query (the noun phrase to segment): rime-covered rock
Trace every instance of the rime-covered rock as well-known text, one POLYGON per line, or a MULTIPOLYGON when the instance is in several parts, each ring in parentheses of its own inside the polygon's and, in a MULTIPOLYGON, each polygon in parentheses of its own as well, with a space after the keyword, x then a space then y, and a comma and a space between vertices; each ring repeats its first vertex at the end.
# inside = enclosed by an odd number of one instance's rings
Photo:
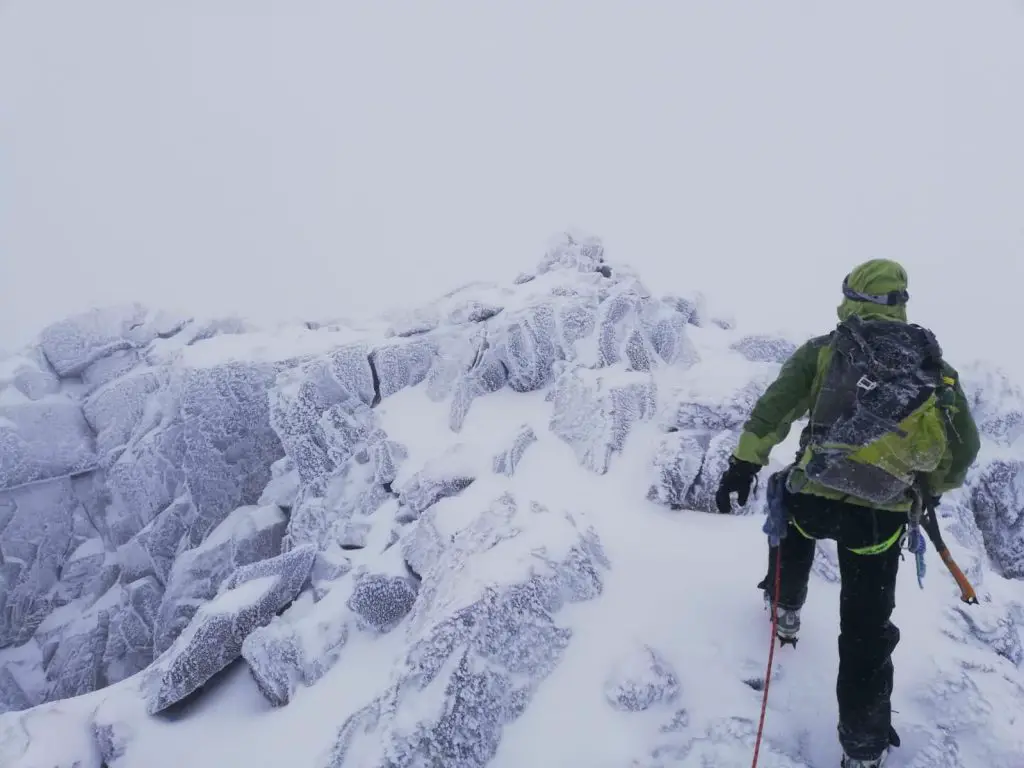
POLYGON ((193 513, 191 503, 185 498, 179 498, 173 502, 136 535, 118 549, 117 556, 121 569, 120 579, 124 582, 132 582, 149 575, 155 576, 161 584, 166 584, 186 530, 188 517, 193 513))
POLYGON ((351 596, 347 604, 350 610, 361 618, 365 625, 378 632, 385 633, 391 631, 410 611, 416 599, 418 586, 414 579, 373 573, 368 573, 357 579, 351 596))
POLYGON ((313 562, 314 549, 307 547, 240 569, 224 585, 224 589, 212 600, 201 606, 186 629, 146 675, 144 685, 149 714, 155 714, 186 698, 241 655, 243 641, 256 629, 267 624, 296 598, 306 582, 313 562))
POLYGON ((71 481, 65 478, 23 487, 7 492, 0 492, 0 622, 0 648, 25 643, 54 607, 52 590, 58 585, 62 566, 76 546, 75 519, 81 508, 71 481))
POLYGON ((641 323, 644 335, 663 363, 687 367, 694 364, 699 360, 699 356, 687 333, 688 317, 683 313, 675 310, 660 302, 645 301, 642 307, 641 323))
POLYGON ((166 384, 166 378, 159 370, 145 369, 116 379, 90 394, 83 404, 83 410, 86 420, 96 435, 96 451, 102 465, 109 466, 117 457, 116 451, 128 443, 133 431, 142 418, 151 395, 166 384))
POLYGON ((57 322, 44 329, 40 335, 40 345, 50 364, 61 377, 77 376, 87 367, 98 359, 148 342, 157 335, 151 330, 144 327, 147 314, 146 310, 140 303, 90 310, 57 322))
POLYGON ((732 345, 731 349, 739 353, 748 360, 754 362, 761 362, 784 363, 796 350, 796 345, 786 339, 765 335, 753 335, 744 337, 732 345))
POLYGON ((100 609, 91 611, 66 632, 57 645, 55 651, 46 665, 47 677, 51 684, 47 694, 47 700, 69 698, 91 692, 104 686, 106 682, 104 671, 104 651, 108 640, 109 614, 107 610, 100 609))
POLYGON ((60 605, 67 604, 81 597, 98 576, 106 563, 107 557, 102 538, 97 537, 86 540, 74 550, 61 566, 59 576, 59 581, 55 594, 55 604, 60 605))
POLYGON ((448 544, 435 523, 436 509, 429 509, 413 523, 401 538, 401 548, 404 561, 407 569, 420 578, 437 564, 448 544))
POLYGON ((598 313, 598 361, 601 366, 608 366, 621 362, 631 371, 650 371, 656 362, 656 352, 646 332, 650 330, 644 318, 644 301, 640 296, 626 291, 614 295, 601 303, 598 313))
POLYGON ((287 511, 291 510, 294 506, 300 490, 301 482, 293 460, 287 456, 271 464, 271 478, 257 502, 258 506, 276 505, 287 511))
POLYGON ((448 427, 454 432, 460 431, 473 401, 479 397, 498 391, 509 383, 510 370, 498 351, 485 348, 480 357, 472 363, 470 368, 459 376, 454 386, 448 427))
MULTIPOLYGON (((368 518, 385 504, 394 500, 397 494, 391 489, 399 467, 406 457, 407 452, 403 446, 388 439, 381 430, 368 425, 359 441, 351 444, 353 451, 328 478, 321 478, 302 488, 292 511, 287 536, 287 547, 311 542, 321 548, 337 545, 342 547, 363 546, 369 524, 362 518, 368 518)), ((366 417, 368 424, 372 425, 372 413, 367 412, 366 417)))
MULTIPOLYGON (((186 448, 183 426, 169 414, 167 426, 143 432, 137 439, 132 441, 105 472, 106 488, 110 496, 110 506, 107 513, 108 526, 113 544, 120 545, 126 543, 145 528, 163 510, 183 494, 185 488, 186 474, 184 466, 186 448)), ((186 527, 194 506, 188 501, 189 513, 183 520, 186 527)))
POLYGON ((507 321, 495 336, 498 358, 504 366, 509 387, 517 392, 527 392, 541 389, 552 380, 552 368, 561 355, 556 343, 556 317, 553 303, 543 302, 512 313, 507 313, 507 321))
POLYGON ((550 425, 552 432, 572 446, 580 463, 599 474, 607 473, 613 455, 622 451, 629 433, 634 424, 652 419, 656 408, 656 385, 650 377, 639 373, 594 371, 576 368, 564 370, 548 395, 554 406, 550 425))
POLYGON ((335 546, 319 550, 314 560, 310 577, 313 590, 314 598, 318 601, 331 590, 335 583, 352 570, 352 561, 339 546, 335 546))
POLYGON ((92 363, 81 372, 80 376, 87 392, 91 392, 127 374, 143 362, 143 358, 138 349, 132 348, 115 352, 109 356, 101 358, 92 363))
POLYGON ((468 300, 457 305, 448 313, 447 322, 454 325, 462 325, 472 323, 479 323, 495 317, 503 311, 503 307, 492 303, 475 300, 468 300))
POLYGON ((684 508, 691 489, 700 472, 707 444, 707 438, 702 440, 700 435, 684 432, 673 432, 664 436, 659 444, 653 460, 655 478, 647 493, 647 499, 676 510, 684 508))
POLYGON ((379 347, 371 353, 370 360, 377 377, 380 398, 388 397, 407 387, 413 387, 425 380, 429 372, 437 352, 436 345, 420 337, 403 344, 395 344, 379 347))
POLYGON ((183 460, 187 487, 197 514, 189 522, 186 540, 194 547, 233 510, 240 506, 254 504, 270 479, 270 466, 284 455, 280 441, 271 426, 267 395, 275 376, 274 366, 237 363, 228 363, 209 369, 196 369, 187 376, 182 388, 181 415, 186 449, 183 460))
POLYGON ((128 744, 134 736, 134 729, 126 723, 122 722, 107 723, 93 722, 92 727, 92 736, 103 765, 110 765, 123 757, 127 749, 128 744))
POLYGON ((60 390, 60 381, 42 355, 37 347, 23 355, 0 360, 0 391, 9 385, 26 398, 33 401, 40 400, 48 396, 58 394, 60 390))
POLYGON ((96 466, 93 436, 79 405, 71 400, 60 398, 50 398, 0 406, 0 490, 12 488, 49 479, 62 477, 90 470, 96 466))
POLYGON ((749 417, 757 401, 767 387, 774 375, 761 372, 738 386, 723 390, 722 385, 717 382, 707 383, 702 381, 696 386, 673 393, 667 400, 667 406, 658 419, 665 430, 716 432, 740 429, 749 417))
POLYGON ((477 475, 476 462, 468 446, 459 444, 452 449, 427 463, 423 469, 413 475, 398 488, 398 498, 404 513, 408 519, 415 519, 428 508, 444 498, 456 495, 473 483, 477 475))
POLYGON ((222 583, 238 569, 246 565, 276 556, 280 552, 287 519, 278 507, 240 507, 220 524, 201 545, 180 554, 175 561, 167 581, 165 594, 158 613, 155 629, 154 646, 157 654, 166 650, 191 621, 196 611, 203 602, 213 599, 222 583))
POLYGON ((493 460, 493 468, 495 473, 502 474, 512 477, 526 450, 537 441, 537 437, 532 428, 524 424, 520 429, 509 448, 496 455, 493 460))
POLYGON ((0 668, 0 714, 27 709, 35 704, 26 692, 12 670, 7 664, 0 668))
POLYGON ((670 704, 677 699, 680 689, 678 675, 667 660, 653 648, 643 646, 632 649, 617 661, 604 683, 605 698, 612 707, 622 711, 639 712, 661 703, 670 704))
POLYGON ((971 484, 971 501, 977 525, 983 536, 986 549, 995 566, 1008 578, 1024 579, 1024 461, 1016 459, 997 459, 980 469, 971 484))
MULTIPOLYGON (((685 506, 690 509, 706 512, 717 512, 715 497, 719 480, 727 468, 729 460, 738 442, 739 432, 724 431, 710 439, 700 470, 685 501, 685 506)), ((753 492, 746 508, 740 511, 753 512, 756 508, 755 503, 757 496, 753 492)))
POLYGON ((272 705, 281 706, 289 702, 299 684, 311 686, 318 682, 337 661, 348 639, 349 627, 353 617, 345 604, 345 596, 339 587, 304 613, 294 618, 286 614, 253 632, 243 643, 242 654, 259 689, 272 705))
POLYGON ((1024 666, 1024 647, 1022 641, 1021 628, 1011 616, 999 613, 993 606, 986 605, 976 610, 968 610, 958 605, 948 609, 947 614, 952 618, 958 640, 965 643, 972 639, 995 652, 1016 667, 1024 666))
POLYGON ((112 610, 103 658, 105 678, 110 685, 145 669, 154 658, 153 638, 157 615, 163 596, 163 585, 153 576, 149 575, 122 586, 119 604, 112 610))
POLYGON ((982 436, 1002 445, 1012 445, 1024 432, 1024 390, 1009 379, 1003 370, 976 364, 964 367, 961 371, 961 385, 967 398, 972 415, 982 436))
MULTIPOLYGON (((292 460, 301 480, 306 483, 327 476, 337 468, 337 461, 329 451, 329 440, 324 427, 333 423, 330 419, 324 420, 325 413, 333 407, 336 418, 354 412, 359 404, 370 407, 376 399, 374 375, 369 362, 369 352, 362 344, 344 347, 280 375, 270 394, 270 412, 271 422, 287 454, 292 460)), ((332 447, 335 452, 343 451, 344 446, 336 441, 332 447)), ((335 427, 331 438, 338 438, 339 430, 335 427)))
POLYGON ((407 621, 410 645, 393 685, 343 724, 327 767, 390 765, 394 768, 439 764, 451 768, 480 768, 496 753, 504 726, 521 715, 539 684, 557 665, 572 635, 553 618, 564 603, 590 599, 600 594, 606 560, 594 533, 579 530, 569 516, 505 495, 459 533, 424 576, 416 606, 407 621), (441 695, 422 697, 427 687, 441 695), (500 583, 493 580, 498 572, 505 577, 500 583))
POLYGON ((607 268, 604 257, 604 249, 601 239, 596 237, 575 235, 569 232, 552 239, 546 252, 536 270, 537 274, 545 274, 557 269, 569 269, 581 272, 599 272, 607 268))

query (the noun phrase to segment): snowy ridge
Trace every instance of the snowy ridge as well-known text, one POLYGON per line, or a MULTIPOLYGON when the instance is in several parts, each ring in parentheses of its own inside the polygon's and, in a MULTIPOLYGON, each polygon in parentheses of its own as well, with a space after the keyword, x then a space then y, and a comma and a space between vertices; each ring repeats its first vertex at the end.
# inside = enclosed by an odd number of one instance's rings
MULTIPOLYGON (((715 485, 753 403, 794 348, 795 341, 742 333, 711 317, 701 298, 654 297, 630 268, 606 262, 600 240, 566 235, 554 241, 535 272, 506 285, 469 284, 416 311, 370 323, 255 330, 237 321, 205 322, 167 317, 133 305, 70 318, 43 331, 38 345, 0 364, 0 712, 0 766, 15 768, 222 766, 632 766, 748 766, 769 631, 756 589, 766 562, 759 490, 744 516, 711 516, 715 485)), ((983 604, 967 608, 932 551, 924 591, 909 572, 901 575, 895 621, 902 629, 894 704, 904 747, 893 756, 894 766, 1017 766, 1024 751, 1024 488, 1024 395, 994 368, 961 367, 986 443, 966 488, 943 499, 943 525, 955 556, 978 590, 983 604)), ((783 768, 837 765, 833 685, 838 590, 835 551, 826 541, 819 548, 800 650, 779 654, 762 765, 783 768)), ((775 456, 787 461, 792 437, 775 456)))

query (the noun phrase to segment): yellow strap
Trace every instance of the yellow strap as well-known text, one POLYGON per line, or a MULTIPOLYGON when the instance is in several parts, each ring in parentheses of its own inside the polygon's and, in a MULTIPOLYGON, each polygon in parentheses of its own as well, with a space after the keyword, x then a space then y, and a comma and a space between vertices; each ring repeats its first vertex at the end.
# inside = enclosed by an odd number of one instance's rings
POLYGON ((859 555, 875 555, 883 553, 889 549, 898 542, 903 532, 903 528, 901 526, 890 538, 883 542, 870 546, 859 548, 851 548, 850 551, 859 555))
POLYGON ((791 519, 790 522, 797 531, 803 536, 807 539, 814 540, 814 537, 805 532, 795 520, 791 519))
MULTIPOLYGON (((883 553, 893 546, 899 539, 903 532, 902 526, 895 533, 895 534, 885 541, 877 544, 859 548, 851 548, 849 551, 859 555, 875 555, 883 553)), ((805 532, 795 520, 791 519, 790 523, 801 535, 807 539, 814 540, 814 537, 805 532)))

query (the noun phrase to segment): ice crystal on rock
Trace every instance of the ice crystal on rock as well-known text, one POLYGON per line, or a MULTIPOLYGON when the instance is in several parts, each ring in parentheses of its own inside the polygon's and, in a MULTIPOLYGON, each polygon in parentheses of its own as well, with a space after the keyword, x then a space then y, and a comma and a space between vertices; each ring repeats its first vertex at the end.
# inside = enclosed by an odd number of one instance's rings
POLYGON ((614 375, 577 368, 565 370, 559 377, 550 393, 553 409, 550 425, 551 431, 572 446, 580 463, 599 474, 607 473, 613 454, 621 452, 634 424, 652 419, 656 406, 656 385, 651 378, 643 374, 618 372, 614 375))

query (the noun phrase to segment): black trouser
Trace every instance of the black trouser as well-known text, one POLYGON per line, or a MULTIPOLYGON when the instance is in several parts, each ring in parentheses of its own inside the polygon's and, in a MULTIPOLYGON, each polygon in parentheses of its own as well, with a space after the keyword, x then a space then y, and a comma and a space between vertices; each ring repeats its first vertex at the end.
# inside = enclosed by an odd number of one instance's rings
POLYGON ((899 641, 899 630, 890 620, 895 604, 895 588, 901 549, 897 543, 881 554, 865 555, 849 551, 886 541, 907 523, 907 515, 838 502, 806 494, 787 494, 785 498, 790 524, 779 548, 769 548, 769 572, 761 586, 773 597, 776 551, 781 550, 781 580, 779 602, 782 607, 801 608, 805 600, 815 551, 815 539, 825 538, 837 540, 841 578, 838 692, 840 742, 850 758, 874 759, 891 743, 899 743, 891 726, 891 696, 893 684, 892 653, 899 641), (793 522, 808 535, 803 535, 794 527, 793 522))

